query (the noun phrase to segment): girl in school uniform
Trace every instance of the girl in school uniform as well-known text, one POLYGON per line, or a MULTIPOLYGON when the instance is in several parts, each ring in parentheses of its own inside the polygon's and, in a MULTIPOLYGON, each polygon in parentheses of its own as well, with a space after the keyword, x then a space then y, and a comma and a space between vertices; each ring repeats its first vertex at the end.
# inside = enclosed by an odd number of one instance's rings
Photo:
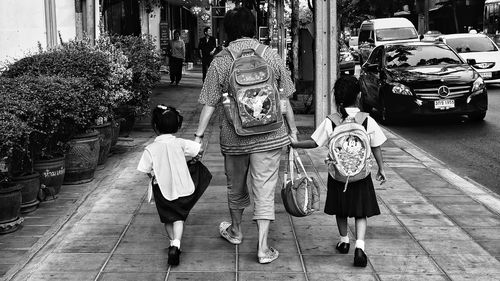
MULTIPOLYGON (((355 217, 356 239, 354 257, 354 266, 363 267, 367 266, 367 257, 365 253, 365 236, 367 224, 367 218, 373 216, 380 214, 372 179, 370 174, 364 179, 354 182, 349 182, 346 188, 345 183, 335 180, 329 174, 327 184, 327 196, 324 210, 326 214, 335 215, 340 237, 339 241, 336 246, 336 250, 343 254, 348 254, 350 246, 347 229, 348 225, 347 221, 349 217, 355 217)), ((334 94, 337 107, 337 112, 343 120, 348 116, 348 112, 354 114, 360 111, 358 105, 358 96, 360 92, 359 81, 353 76, 341 76, 336 82, 334 88, 334 94)), ((367 116, 362 125, 364 126, 370 139, 371 151, 378 165, 378 170, 376 178, 382 185, 386 180, 381 150, 381 145, 387 140, 381 129, 374 119, 369 116, 367 116)), ((303 141, 292 141, 292 147, 301 148, 314 148, 320 146, 324 146, 328 147, 329 142, 333 134, 334 123, 327 117, 318 127, 312 135, 311 139, 303 141)))
POLYGON ((161 223, 164 223, 167 234, 170 240, 170 246, 168 250, 168 265, 178 265, 183 231, 185 221, 190 211, 206 189, 211 179, 211 174, 201 162, 197 161, 201 156, 201 144, 193 141, 175 137, 174 134, 181 128, 183 118, 174 107, 159 105, 152 110, 152 127, 158 135, 153 142, 145 148, 137 168, 141 172, 147 173, 152 182, 149 192, 149 200, 153 195, 161 223), (185 157, 196 157, 188 164, 185 157))

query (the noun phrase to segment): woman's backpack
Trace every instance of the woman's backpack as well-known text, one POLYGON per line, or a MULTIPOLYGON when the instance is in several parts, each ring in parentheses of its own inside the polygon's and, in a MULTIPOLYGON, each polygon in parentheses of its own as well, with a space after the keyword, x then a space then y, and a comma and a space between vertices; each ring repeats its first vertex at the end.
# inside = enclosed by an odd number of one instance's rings
POLYGON ((234 127, 237 134, 243 136, 253 135, 272 132, 278 130, 283 124, 283 118, 280 106, 280 97, 279 92, 276 86, 276 81, 273 69, 263 57, 263 55, 267 48, 267 46, 260 44, 254 49, 247 49, 239 52, 226 48, 226 52, 221 52, 219 56, 229 53, 234 60, 230 72, 228 92, 223 94, 223 100, 224 110, 228 119, 234 127))

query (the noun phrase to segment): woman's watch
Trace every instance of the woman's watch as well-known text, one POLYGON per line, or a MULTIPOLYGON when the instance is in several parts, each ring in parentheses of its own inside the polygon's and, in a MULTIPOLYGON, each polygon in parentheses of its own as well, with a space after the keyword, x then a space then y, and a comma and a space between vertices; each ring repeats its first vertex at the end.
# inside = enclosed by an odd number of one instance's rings
POLYGON ((194 136, 201 139, 205 136, 203 134, 201 135, 197 135, 195 132, 194 136))

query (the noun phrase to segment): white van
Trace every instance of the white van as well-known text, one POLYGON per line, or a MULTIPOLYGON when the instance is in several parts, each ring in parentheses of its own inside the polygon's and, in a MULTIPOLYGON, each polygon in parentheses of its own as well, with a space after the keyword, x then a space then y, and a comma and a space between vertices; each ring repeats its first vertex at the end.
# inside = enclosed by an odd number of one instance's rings
POLYGON ((363 64, 367 59, 374 47, 387 43, 419 41, 419 35, 413 24, 407 18, 401 18, 395 17, 393 18, 384 18, 365 20, 361 25, 359 30, 358 45, 360 56, 360 64, 363 64))

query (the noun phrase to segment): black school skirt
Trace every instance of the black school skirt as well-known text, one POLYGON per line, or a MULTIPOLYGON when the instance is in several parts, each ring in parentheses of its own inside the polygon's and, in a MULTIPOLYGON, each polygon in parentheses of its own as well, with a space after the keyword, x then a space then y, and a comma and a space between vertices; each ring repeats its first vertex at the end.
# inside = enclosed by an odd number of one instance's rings
POLYGON ((155 202, 160 219, 162 223, 172 223, 180 220, 185 221, 191 210, 207 188, 212 178, 212 176, 208 169, 200 161, 193 163, 188 163, 189 171, 195 187, 193 194, 184 197, 180 197, 175 200, 166 200, 161 193, 159 186, 156 184, 152 184, 155 202))
POLYGON ((336 215, 344 217, 369 217, 379 215, 380 211, 376 197, 373 182, 370 175, 360 181, 348 183, 347 191, 343 192, 346 183, 334 180, 329 174, 328 176, 327 191, 327 195, 324 212, 330 215, 336 215))

